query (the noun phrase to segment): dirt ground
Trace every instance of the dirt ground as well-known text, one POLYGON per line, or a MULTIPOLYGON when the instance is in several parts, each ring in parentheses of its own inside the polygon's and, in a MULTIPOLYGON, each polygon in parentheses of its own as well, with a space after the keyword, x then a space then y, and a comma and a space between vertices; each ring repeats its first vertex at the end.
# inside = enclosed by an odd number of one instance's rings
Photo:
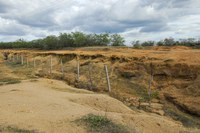
MULTIPOLYGON (((137 132, 152 133, 174 133, 187 131, 188 132, 192 130, 185 129, 180 123, 173 120, 167 117, 141 111, 134 111, 129 108, 119 101, 105 94, 97 94, 93 92, 84 90, 77 89, 69 86, 65 83, 61 81, 49 79, 42 78, 36 79, 28 79, 28 78, 20 83, 0 86, 0 126, 2 127, 13 126, 22 129, 34 130, 38 132, 56 133, 54 132, 65 133, 67 132, 72 133, 87 133, 86 127, 78 126, 74 121, 78 119, 87 114, 91 113, 101 115, 105 115, 114 122, 122 124, 126 126, 131 129, 135 129, 137 132)), ((1 80, 5 76, 11 78, 17 78, 26 79, 20 75, 13 73, 13 70, 6 66, 1 57, 0 62, 0 68, 1 80)))
POLYGON ((159 116, 150 114, 134 112, 120 102, 108 96, 100 94, 95 94, 91 92, 87 91, 79 90, 77 93, 77 90, 68 86, 64 83, 59 81, 46 79, 40 79, 37 81, 32 82, 28 81, 24 81, 18 84, 2 86, 0 88, 0 125, 6 126, 9 125, 13 125, 23 129, 27 129, 36 130, 40 132, 47 132, 51 133, 58 132, 71 132, 69 133, 78 132, 87 132, 83 127, 78 127, 73 121, 89 113, 104 115, 106 114, 109 118, 116 122, 121 123, 135 129, 140 132, 176 132, 181 130, 182 126, 178 123, 166 118, 163 118, 159 116), (66 89, 65 91, 61 91, 55 90, 55 86, 57 88, 66 89))

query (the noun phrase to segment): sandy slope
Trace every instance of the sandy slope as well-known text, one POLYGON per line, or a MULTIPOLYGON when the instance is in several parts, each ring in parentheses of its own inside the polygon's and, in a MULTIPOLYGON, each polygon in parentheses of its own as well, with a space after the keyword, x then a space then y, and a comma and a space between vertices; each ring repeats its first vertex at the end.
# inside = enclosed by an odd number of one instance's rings
POLYGON ((95 94, 91 92, 83 90, 78 91, 68 86, 64 83, 60 81, 45 79, 40 79, 34 82, 28 81, 24 81, 19 84, 0 86, 0 125, 12 125, 16 126, 20 128, 29 129, 35 129, 41 132, 46 132, 50 133, 57 132, 67 132, 71 133, 76 132, 86 132, 85 128, 77 126, 73 121, 80 117, 89 113, 99 114, 104 115, 106 114, 109 118, 118 123, 121 123, 133 128, 136 128, 137 131, 144 132, 175 132, 181 131, 182 127, 181 125, 173 121, 166 118, 160 116, 143 113, 134 112, 117 100, 110 97, 106 95, 100 94, 95 94))

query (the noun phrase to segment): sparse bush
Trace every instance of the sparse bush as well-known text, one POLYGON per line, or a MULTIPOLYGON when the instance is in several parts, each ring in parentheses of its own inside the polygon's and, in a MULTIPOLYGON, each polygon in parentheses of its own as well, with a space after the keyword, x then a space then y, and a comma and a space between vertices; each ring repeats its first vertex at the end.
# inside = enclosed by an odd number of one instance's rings
POLYGON ((8 126, 6 127, 0 126, 0 132, 11 133, 36 133, 36 131, 32 130, 21 129, 16 127, 8 126))
POLYGON ((138 49, 143 49, 143 45, 142 47, 141 44, 139 40, 135 41, 134 41, 130 44, 132 44, 133 48, 138 49))
POLYGON ((142 47, 140 44, 136 44, 132 47, 135 49, 143 49, 143 45, 142 47))
POLYGON ((16 84, 22 82, 18 79, 10 78, 3 78, 5 79, 0 79, 0 85, 9 84, 16 84))
POLYGON ((140 101, 143 102, 148 102, 152 100, 153 99, 157 99, 159 96, 159 92, 158 91, 154 91, 150 93, 152 94, 149 96, 147 91, 145 91, 141 96, 140 101))
POLYGON ((106 117, 92 114, 89 114, 85 116, 78 120, 77 121, 78 123, 82 123, 86 125, 88 127, 88 131, 94 133, 94 132, 107 133, 129 133, 128 129, 122 125, 113 123, 112 121, 107 118, 106 117))
POLYGON ((154 46, 155 42, 153 41, 146 41, 142 43, 141 46, 145 47, 148 46, 154 46))

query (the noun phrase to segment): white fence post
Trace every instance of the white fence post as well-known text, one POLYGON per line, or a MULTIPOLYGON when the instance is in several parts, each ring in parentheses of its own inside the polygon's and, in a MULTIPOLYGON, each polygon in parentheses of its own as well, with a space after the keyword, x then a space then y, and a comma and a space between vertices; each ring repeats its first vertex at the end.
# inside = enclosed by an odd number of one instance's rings
POLYGON ((34 56, 33 63, 34 69, 36 66, 36 61, 34 56))
POLYGON ((17 61, 19 61, 19 55, 17 53, 17 61))
POLYGON ((150 107, 151 105, 151 97, 152 93, 151 90, 151 86, 153 79, 153 74, 150 75, 149 84, 148 90, 149 102, 150 107))
POLYGON ((61 59, 61 70, 63 78, 64 78, 64 68, 62 58, 61 59))
POLYGON ((13 53, 13 55, 12 58, 13 56, 12 61, 15 62, 15 55, 13 53))
POLYGON ((52 56, 50 56, 50 74, 52 74, 52 56))
POLYGON ((21 63, 23 66, 24 62, 23 55, 21 55, 21 63))
POLYGON ((89 77, 90 86, 90 90, 94 89, 93 88, 92 73, 91 68, 92 70, 91 66, 92 68, 91 63, 88 64, 89 77))
POLYGON ((107 83, 108 87, 108 91, 111 92, 110 79, 109 78, 107 65, 104 65, 105 70, 106 74, 107 83))
POLYGON ((80 71, 80 66, 79 59, 77 59, 77 81, 79 81, 80 71))
POLYGON ((29 60, 27 55, 26 62, 27 68, 29 65, 29 60))

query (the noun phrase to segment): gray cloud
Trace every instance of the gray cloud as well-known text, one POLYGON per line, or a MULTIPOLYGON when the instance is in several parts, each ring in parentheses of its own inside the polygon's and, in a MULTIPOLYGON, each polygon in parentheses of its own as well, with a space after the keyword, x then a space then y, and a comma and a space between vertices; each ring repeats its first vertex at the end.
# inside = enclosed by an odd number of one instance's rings
POLYGON ((161 22, 157 23, 152 23, 148 25, 141 28, 140 32, 158 32, 167 31, 168 29, 167 25, 164 23, 159 23, 161 22))
POLYGON ((33 1, 29 0, 19 0, 21 1, 10 0, 6 1, 0 0, 0 35, 4 38, 14 38, 11 36, 20 37, 28 37, 28 39, 40 37, 51 34, 57 34, 60 32, 67 32, 79 30, 81 31, 93 33, 93 32, 98 33, 104 32, 119 33, 125 37, 129 41, 133 35, 142 40, 151 38, 154 39, 171 36, 177 37, 177 32, 181 36, 186 36, 194 30, 194 37, 198 33, 200 20, 200 7, 199 9, 200 1, 198 0, 170 0, 166 1, 156 0, 111 0, 107 1, 103 0, 84 0, 80 1, 76 0, 50 0, 46 1, 36 0, 33 1), (149 33, 155 33, 159 35, 156 38, 149 33), (183 23, 185 19, 188 23, 183 23))
POLYGON ((48 13, 52 11, 50 10, 45 10, 47 11, 38 12, 31 14, 27 14, 23 16, 20 16, 17 20, 19 23, 33 27, 39 27, 43 28, 50 27, 56 25, 56 21, 55 23, 53 16, 54 18, 53 14, 48 13))
POLYGON ((5 19, 0 18, 0 23, 1 21, 0 25, 1 29, 0 27, 0 35, 8 36, 12 35, 16 35, 21 36, 26 35, 26 30, 24 26, 17 23, 15 22, 17 21, 5 19))
POLYGON ((0 1, 0 13, 4 13, 7 12, 10 7, 9 4, 4 1, 0 1))

